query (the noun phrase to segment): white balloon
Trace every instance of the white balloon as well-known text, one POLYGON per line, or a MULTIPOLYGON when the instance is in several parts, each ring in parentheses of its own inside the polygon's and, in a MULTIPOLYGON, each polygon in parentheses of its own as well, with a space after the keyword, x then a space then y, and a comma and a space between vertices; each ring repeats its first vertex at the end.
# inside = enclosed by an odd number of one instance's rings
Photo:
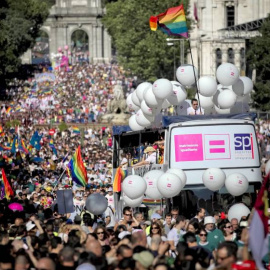
POLYGON ((239 173, 233 173, 226 177, 225 184, 226 188, 231 195, 235 196, 239 196, 245 193, 248 189, 249 184, 247 179, 243 174, 239 173))
POLYGON ((148 82, 144 82, 140 84, 139 84, 137 88, 136 89, 136 93, 138 98, 141 103, 144 98, 143 96, 144 96, 145 89, 146 91, 148 88, 152 88, 152 84, 148 82))
POLYGON ((216 107, 217 105, 218 107, 218 97, 220 94, 220 93, 224 91, 223 88, 219 88, 218 86, 218 88, 212 99, 212 100, 216 107))
POLYGON ((152 88, 149 88, 145 90, 144 95, 144 99, 147 105, 152 108, 156 108, 162 104, 163 100, 164 99, 158 99, 154 94, 152 88))
POLYGON ((158 110, 157 109, 148 107, 144 99, 141 103, 141 109, 142 111, 145 115, 154 116, 156 115, 158 110))
POLYGON ((236 66, 230 63, 224 63, 219 66, 216 72, 216 76, 218 81, 224 86, 228 86, 232 85, 238 80, 239 76, 239 71, 236 66))
POLYGON ((209 190, 216 191, 222 188, 224 185, 226 177, 225 173, 220 169, 218 168, 210 168, 206 170, 205 170, 202 176, 202 179, 204 184, 209 190))
POLYGON ((170 106, 171 106, 170 102, 166 99, 165 99, 162 104, 162 109, 166 109, 170 106))
POLYGON ((154 121, 154 117, 147 115, 144 114, 141 109, 136 113, 136 119, 137 123, 141 126, 146 127, 150 126, 153 121, 154 121))
POLYGON ((187 101, 189 100, 186 100, 184 101, 180 104, 179 104, 177 109, 178 113, 178 115, 187 115, 187 108, 189 108, 191 106, 189 102, 187 101))
POLYGON ((182 188, 186 185, 187 179, 187 177, 184 171, 180 169, 176 168, 171 168, 167 170, 166 173, 172 173, 178 176, 182 182, 182 188))
POLYGON ((144 195, 145 192, 147 187, 145 180, 141 177, 137 175, 128 175, 124 180, 122 184, 122 189, 125 194, 131 199, 136 199, 144 195))
POLYGON ((125 206, 128 206, 134 208, 140 206, 144 198, 144 196, 142 196, 138 198, 134 199, 130 199, 127 195, 123 193, 123 199, 125 203, 125 206))
POLYGON ((139 125, 136 120, 136 115, 132 115, 129 119, 129 125, 132 131, 136 131, 143 130, 144 128, 144 127, 139 125))
POLYGON ((131 94, 132 96, 131 97, 132 101, 136 106, 140 107, 140 101, 137 96, 136 91, 136 90, 131 94))
POLYGON ((252 91, 253 87, 253 83, 251 79, 245 76, 241 77, 232 85, 232 88, 236 95, 241 96, 248 94, 252 91))
POLYGON ((146 196, 147 196, 152 199, 158 199, 162 198, 162 196, 157 187, 157 181, 159 177, 163 174, 164 174, 164 172, 160 170, 152 170, 148 172, 143 176, 143 177, 146 182, 147 186, 147 188, 145 192, 146 196))
POLYGON ((231 223, 231 221, 234 217, 235 218, 238 220, 238 224, 239 223, 242 217, 246 217, 250 214, 250 210, 247 206, 242 203, 237 203, 230 207, 229 211, 228 212, 228 218, 231 223))
POLYGON ((196 81, 198 78, 198 71, 196 67, 194 67, 194 70, 192 65, 182 65, 177 69, 176 74, 177 80, 184 86, 190 86, 194 84, 195 82, 195 77, 196 75, 196 81), (194 77, 194 73, 195 71, 195 76, 194 77))
POLYGON ((268 160, 265 165, 265 176, 266 174, 267 176, 270 171, 270 160, 268 160))
POLYGON ((221 109, 228 109, 232 107, 236 103, 236 99, 237 97, 233 90, 224 90, 218 95, 217 100, 218 104, 221 109))
MULTIPOLYGON (((214 97, 206 97, 199 94, 199 98, 201 107, 205 109, 207 108, 211 108, 214 107, 213 98, 214 97)), ((198 101, 198 96, 196 93, 195 97, 198 101)))
POLYGON ((141 108, 139 106, 135 105, 133 101, 132 100, 132 94, 129 94, 126 100, 127 105, 129 109, 129 110, 133 111, 137 111, 141 108))
POLYGON ((157 186, 159 191, 162 195, 162 196, 166 198, 170 198, 175 196, 178 195, 183 187, 182 184, 182 182, 178 176, 172 173, 165 173, 159 177, 157 182, 157 186))
POLYGON ((217 114, 230 114, 230 110, 232 109, 228 108, 230 109, 220 109, 219 107, 215 106, 215 108, 214 108, 217 114))
POLYGON ((204 76, 200 78, 197 83, 200 95, 204 96, 205 97, 210 97, 214 95, 216 93, 217 89, 217 83, 215 78, 208 76, 204 76))
POLYGON ((171 82, 173 86, 173 94, 170 95, 167 99, 171 104, 175 106, 180 104, 181 103, 186 99, 187 95, 187 93, 184 87, 179 82, 175 81, 171 81, 171 82))
POLYGON ((173 95, 173 88, 172 84, 169 80, 162 78, 163 79, 159 79, 154 82, 152 88, 154 95, 159 99, 165 99, 171 95, 172 93, 173 95))

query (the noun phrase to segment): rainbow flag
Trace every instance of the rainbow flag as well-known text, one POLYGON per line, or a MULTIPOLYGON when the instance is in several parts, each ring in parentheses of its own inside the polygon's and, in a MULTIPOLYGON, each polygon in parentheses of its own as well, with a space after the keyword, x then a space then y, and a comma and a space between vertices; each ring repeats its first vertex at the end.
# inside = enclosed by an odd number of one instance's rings
POLYGON ((123 180, 127 175, 127 170, 123 170, 119 167, 118 167, 115 174, 113 185, 113 192, 121 192, 121 184, 123 180))
POLYGON ((11 147, 6 146, 2 144, 0 144, 0 150, 3 151, 10 151, 11 149, 11 147))
POLYGON ((79 145, 78 147, 72 158, 69 163, 68 166, 70 170, 71 174, 72 180, 77 183, 77 184, 85 187, 86 186, 88 181, 87 177, 87 173, 83 162, 81 154, 81 149, 79 145))
POLYGON ((163 13, 160 14, 156 16, 151 16, 149 22, 150 27, 152 31, 157 31, 155 30, 159 29, 168 35, 178 36, 182 36, 183 37, 188 38, 188 30, 186 20, 186 18, 183 5, 179 5, 181 6, 173 7, 168 9, 163 13))
POLYGON ((19 149, 27 154, 29 154, 29 151, 25 145, 24 141, 22 140, 24 139, 20 139, 19 144, 19 148, 18 146, 19 149))
POLYGON ((73 133, 78 134, 80 134, 80 129, 78 127, 74 126, 71 128, 73 129, 73 133))
POLYGON ((161 204, 162 200, 160 199, 156 200, 148 198, 144 198, 142 202, 142 204, 143 204, 147 206, 156 206, 161 204))
POLYGON ((6 114, 10 114, 12 108, 10 107, 9 106, 6 110, 6 114))
POLYGON ((50 139, 49 143, 49 147, 52 149, 53 153, 57 156, 57 148, 56 150, 55 146, 53 142, 53 139, 50 139))
POLYGON ((5 173, 4 169, 2 167, 2 178, 4 186, 5 196, 7 200, 10 200, 10 197, 15 195, 14 194, 14 193, 10 185, 5 173))

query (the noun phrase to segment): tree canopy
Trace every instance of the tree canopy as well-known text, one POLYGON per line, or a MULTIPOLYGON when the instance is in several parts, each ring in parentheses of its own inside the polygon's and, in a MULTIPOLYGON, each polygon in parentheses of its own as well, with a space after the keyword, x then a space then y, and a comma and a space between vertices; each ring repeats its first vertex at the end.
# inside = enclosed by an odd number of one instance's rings
POLYGON ((269 15, 259 30, 261 36, 253 37, 250 41, 250 47, 247 54, 248 64, 252 66, 252 68, 256 69, 256 82, 254 85, 254 90, 256 90, 252 93, 253 105, 254 107, 263 111, 270 110, 270 56, 269 52, 270 44, 270 17, 269 15))
POLYGON ((38 36, 40 27, 42 26, 49 14, 49 0, 25 0, 21 1, 15 0, 1 0, 0 9, 0 75, 1 83, 6 79, 10 77, 12 73, 17 71, 21 63, 20 56, 35 44, 35 40, 38 36))
MULTIPOLYGON (((173 38, 172 36, 168 36, 159 30, 155 32, 151 31, 149 25, 149 20, 150 16, 157 15, 165 11, 171 7, 177 6, 180 4, 179 0, 168 0, 158 1, 146 0, 142 1, 130 0, 119 0, 115 2, 106 3, 106 15, 104 16, 102 21, 112 38, 113 46, 115 46, 117 53, 118 61, 123 65, 126 70, 129 70, 144 80, 153 81, 159 78, 164 77, 169 79, 173 79, 174 48, 175 50, 176 63, 179 63, 179 54, 180 46, 179 42, 175 42, 175 46, 169 47, 167 44, 166 38, 173 38)), ((188 0, 182 0, 187 16, 188 0)))

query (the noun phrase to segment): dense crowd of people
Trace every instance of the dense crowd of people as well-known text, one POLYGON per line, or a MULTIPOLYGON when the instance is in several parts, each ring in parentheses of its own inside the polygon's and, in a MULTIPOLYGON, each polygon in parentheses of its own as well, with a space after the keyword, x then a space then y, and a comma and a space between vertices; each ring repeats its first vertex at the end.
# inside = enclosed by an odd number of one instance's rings
POLYGON ((86 63, 82 65, 77 64, 66 69, 61 69, 53 73, 48 69, 44 69, 42 77, 37 74, 35 78, 30 78, 26 81, 16 80, 12 82, 6 92, 8 100, 2 103, 1 116, 7 121, 18 117, 22 120, 35 124, 47 124, 64 122, 81 123, 86 123, 99 122, 101 116, 106 114, 108 102, 113 99, 113 89, 115 85, 121 85, 126 96, 137 87, 137 77, 131 75, 126 72, 117 64, 88 64, 86 63), (6 114, 6 110, 11 106, 11 112, 6 114))
MULTIPOLYGON (((66 269, 90 270, 99 269, 161 270, 176 269, 256 269, 248 247, 248 235, 249 216, 243 216, 240 220, 236 219, 228 220, 227 212, 216 211, 208 214, 204 208, 199 208, 194 218, 188 219, 181 214, 176 206, 171 209, 155 208, 151 210, 150 214, 141 208, 133 209, 127 206, 123 208, 121 219, 117 219, 113 191, 112 146, 112 131, 109 127, 97 128, 85 125, 78 134, 72 125, 62 130, 45 125, 39 129, 34 124, 47 124, 64 122, 81 123, 98 122, 98 115, 106 113, 107 102, 112 98, 112 86, 119 83, 124 87, 125 93, 129 93, 135 86, 136 78, 128 77, 118 65, 99 65, 75 66, 69 70, 56 72, 54 81, 37 82, 34 78, 24 82, 16 81, 9 94, 10 99, 4 102, 1 109, 2 123, 0 133, 0 166, 15 194, 10 199, 1 184, 0 219, 0 269, 7 270, 13 269, 18 270, 36 269, 43 270, 66 269), (66 168, 69 161, 79 145, 81 145, 83 162, 87 171, 88 185, 82 187, 72 182, 71 177, 66 168), (89 195, 99 193, 108 199, 108 207, 102 215, 94 215, 87 210, 86 201, 89 195), (73 209, 73 213, 59 214, 57 192, 63 190, 71 190, 73 209), (13 141, 16 137, 23 141, 27 148, 36 132, 41 136, 41 141, 26 150, 16 145, 16 153, 12 152, 13 141), (9 120, 19 120, 19 126, 5 125, 9 120)), ((258 141, 264 162, 270 158, 269 121, 259 121, 256 127, 258 141)), ((128 157, 122 156, 122 166, 133 165, 128 157)), ((155 153, 155 147, 146 148, 151 155, 155 153)), ((268 265, 269 259, 265 255, 264 262, 268 265)), ((157 163, 163 162, 155 157, 157 163)))

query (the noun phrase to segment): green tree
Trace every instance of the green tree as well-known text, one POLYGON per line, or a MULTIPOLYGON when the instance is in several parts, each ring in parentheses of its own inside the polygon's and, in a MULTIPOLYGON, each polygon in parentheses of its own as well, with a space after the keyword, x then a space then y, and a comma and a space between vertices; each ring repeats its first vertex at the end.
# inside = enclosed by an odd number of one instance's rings
MULTIPOLYGON (((129 70, 144 80, 153 81, 159 78, 164 77, 173 80, 174 74, 173 75, 174 47, 168 47, 166 39, 170 37, 159 30, 155 32, 151 31, 149 25, 149 20, 150 16, 157 15, 163 12, 168 8, 179 5, 179 0, 168 0, 158 1, 146 0, 142 1, 132 0, 119 0, 115 2, 106 3, 106 14, 103 18, 102 21, 112 38, 113 46, 116 47, 118 60, 126 70, 129 70)), ((183 3, 187 15, 188 0, 184 0, 183 3)), ((176 52, 176 63, 179 63, 179 54, 176 52)), ((178 52, 179 48, 179 43, 175 43, 176 49, 178 52)))
POLYGON ((270 60, 269 47, 270 49, 270 17, 269 15, 263 24, 259 31, 261 35, 253 38, 250 41, 250 48, 248 51, 247 56, 248 64, 254 69, 256 69, 256 82, 254 85, 254 90, 256 90, 252 93, 253 105, 254 107, 263 111, 270 110, 270 60))
POLYGON ((12 77, 12 73, 17 72, 21 62, 20 56, 35 44, 35 40, 39 33, 39 30, 49 14, 49 0, 25 0, 21 1, 13 0, 1 0, 0 11, 0 82, 4 88, 6 79, 12 77))

